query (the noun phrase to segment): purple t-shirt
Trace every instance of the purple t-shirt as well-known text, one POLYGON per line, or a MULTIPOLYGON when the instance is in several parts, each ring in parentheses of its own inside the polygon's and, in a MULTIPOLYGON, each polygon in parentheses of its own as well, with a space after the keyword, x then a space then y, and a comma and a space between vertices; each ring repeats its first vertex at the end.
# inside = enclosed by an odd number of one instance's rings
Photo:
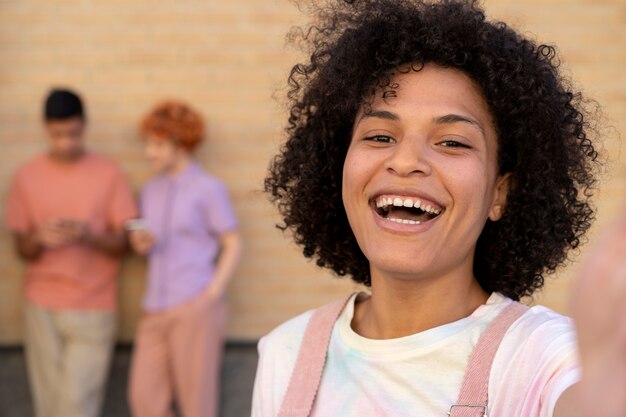
POLYGON ((156 237, 156 243, 149 255, 149 265, 147 289, 143 303, 144 308, 149 311, 163 310, 189 300, 201 292, 210 282, 213 275, 215 260, 218 253, 220 235, 237 228, 238 223, 229 199, 227 189, 221 181, 205 172, 198 164, 192 163, 176 176, 161 175, 148 182, 142 191, 141 200, 142 215, 150 231, 156 237))

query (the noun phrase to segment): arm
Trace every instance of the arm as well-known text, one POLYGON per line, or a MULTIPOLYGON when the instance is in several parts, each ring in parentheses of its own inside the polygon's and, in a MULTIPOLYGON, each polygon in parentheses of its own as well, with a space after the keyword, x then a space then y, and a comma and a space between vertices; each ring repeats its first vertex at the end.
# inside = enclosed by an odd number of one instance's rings
POLYGON ((14 239, 16 251, 19 257, 28 262, 37 260, 43 251, 43 246, 38 237, 36 232, 30 232, 28 233, 14 233, 14 239))
POLYGON ((144 256, 148 255, 156 243, 154 236, 147 230, 142 229, 140 230, 131 230, 129 233, 129 242, 131 247, 136 254, 144 256))
POLYGON ((97 234, 98 233, 93 233, 86 228, 79 240, 81 243, 112 256, 120 256, 124 254, 128 247, 128 240, 126 230, 108 231, 97 234))
POLYGON ((242 246, 239 231, 235 230, 224 233, 220 237, 220 242, 221 250, 217 261, 213 280, 207 288, 205 292, 208 297, 213 298, 217 298, 224 294, 229 283, 233 276, 240 259, 242 246))
MULTIPOLYGON (((6 227, 12 232, 16 252, 19 257, 28 262, 36 260, 40 256, 44 249, 44 245, 41 239, 41 233, 34 223, 33 215, 28 203, 31 200, 25 197, 26 189, 22 180, 24 174, 20 171, 14 177, 9 190, 5 218, 6 227)), ((44 229, 48 226, 44 224, 44 229)))
POLYGON ((73 238, 61 224, 60 219, 54 219, 42 225, 39 229, 25 231, 15 232, 14 237, 16 249, 19 256, 26 261, 34 261, 47 249, 53 249, 58 248, 72 242, 73 238))
POLYGON ((112 256, 120 256, 124 254, 128 247, 128 238, 125 229, 112 230, 108 230, 100 232, 93 232, 87 223, 76 220, 70 220, 66 219, 60 226, 60 232, 64 236, 65 244, 77 244, 86 246, 112 256))
POLYGON ((83 244, 113 256, 118 256, 124 253, 127 247, 127 238, 125 230, 115 231, 110 231, 97 234, 91 232, 86 224, 77 222, 73 222, 71 226, 67 225, 59 225, 59 220, 53 220, 36 231, 14 233, 14 239, 18 255, 23 259, 27 261, 34 261, 47 249, 55 249, 70 244, 83 244))
POLYGON ((565 390, 557 402, 554 410, 553 417, 582 417, 585 415, 581 413, 581 410, 577 400, 579 394, 580 384, 578 383, 565 390))
POLYGON ((554 417, 626 417, 626 211, 626 207, 620 219, 603 233, 581 266, 581 273, 574 286, 572 298, 572 314, 576 325, 582 370, 582 381, 563 393, 555 408, 554 417))

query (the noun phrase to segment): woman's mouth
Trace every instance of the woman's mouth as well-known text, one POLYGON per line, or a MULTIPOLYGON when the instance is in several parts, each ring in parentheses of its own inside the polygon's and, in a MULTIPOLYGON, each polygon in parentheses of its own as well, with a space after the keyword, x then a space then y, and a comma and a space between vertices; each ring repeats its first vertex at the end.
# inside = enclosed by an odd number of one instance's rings
POLYGON ((433 202, 427 201, 416 197, 392 195, 379 195, 372 202, 372 206, 378 215, 386 220, 402 224, 421 224, 429 221, 437 217, 443 212, 444 208, 433 202))

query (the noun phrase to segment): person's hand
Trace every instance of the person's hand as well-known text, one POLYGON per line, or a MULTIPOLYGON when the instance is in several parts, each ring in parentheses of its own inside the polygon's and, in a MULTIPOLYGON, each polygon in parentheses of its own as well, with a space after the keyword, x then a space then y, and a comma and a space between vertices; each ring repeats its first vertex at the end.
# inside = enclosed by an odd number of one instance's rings
POLYGON ((204 298, 210 301, 215 301, 221 299, 224 295, 224 290, 220 287, 213 281, 212 283, 208 285, 203 294, 204 298))
POLYGON ((582 379, 578 393, 582 415, 586 417, 626 417, 626 207, 620 219, 603 233, 583 263, 580 276, 574 285, 572 296, 572 314, 575 321, 579 344, 582 369, 582 379))
POLYGON ((36 239, 43 247, 50 249, 55 249, 71 243, 72 239, 70 235, 67 232, 65 224, 67 220, 58 219, 54 219, 47 222, 37 230, 36 239))
POLYGON ((87 223, 72 219, 62 221, 62 226, 69 242, 72 243, 88 243, 89 241, 91 231, 87 223))
POLYGON ((149 232, 145 230, 137 230, 135 231, 130 231, 129 236, 130 244, 135 252, 141 255, 147 255, 152 249, 155 245, 156 241, 153 235, 149 232))

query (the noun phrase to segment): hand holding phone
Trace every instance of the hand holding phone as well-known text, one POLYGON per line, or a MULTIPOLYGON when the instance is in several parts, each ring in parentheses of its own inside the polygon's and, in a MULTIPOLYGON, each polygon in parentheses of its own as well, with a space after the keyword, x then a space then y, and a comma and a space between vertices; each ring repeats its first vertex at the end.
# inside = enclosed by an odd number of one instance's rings
POLYGON ((131 246, 135 252, 141 255, 147 255, 153 248, 156 242, 152 233, 150 232, 144 219, 131 219, 126 224, 126 228, 129 233, 129 238, 131 246))
POLYGON ((76 242, 84 232, 84 228, 81 222, 66 218, 55 218, 45 223, 37 232, 38 238, 42 245, 48 248, 56 248, 76 242))

